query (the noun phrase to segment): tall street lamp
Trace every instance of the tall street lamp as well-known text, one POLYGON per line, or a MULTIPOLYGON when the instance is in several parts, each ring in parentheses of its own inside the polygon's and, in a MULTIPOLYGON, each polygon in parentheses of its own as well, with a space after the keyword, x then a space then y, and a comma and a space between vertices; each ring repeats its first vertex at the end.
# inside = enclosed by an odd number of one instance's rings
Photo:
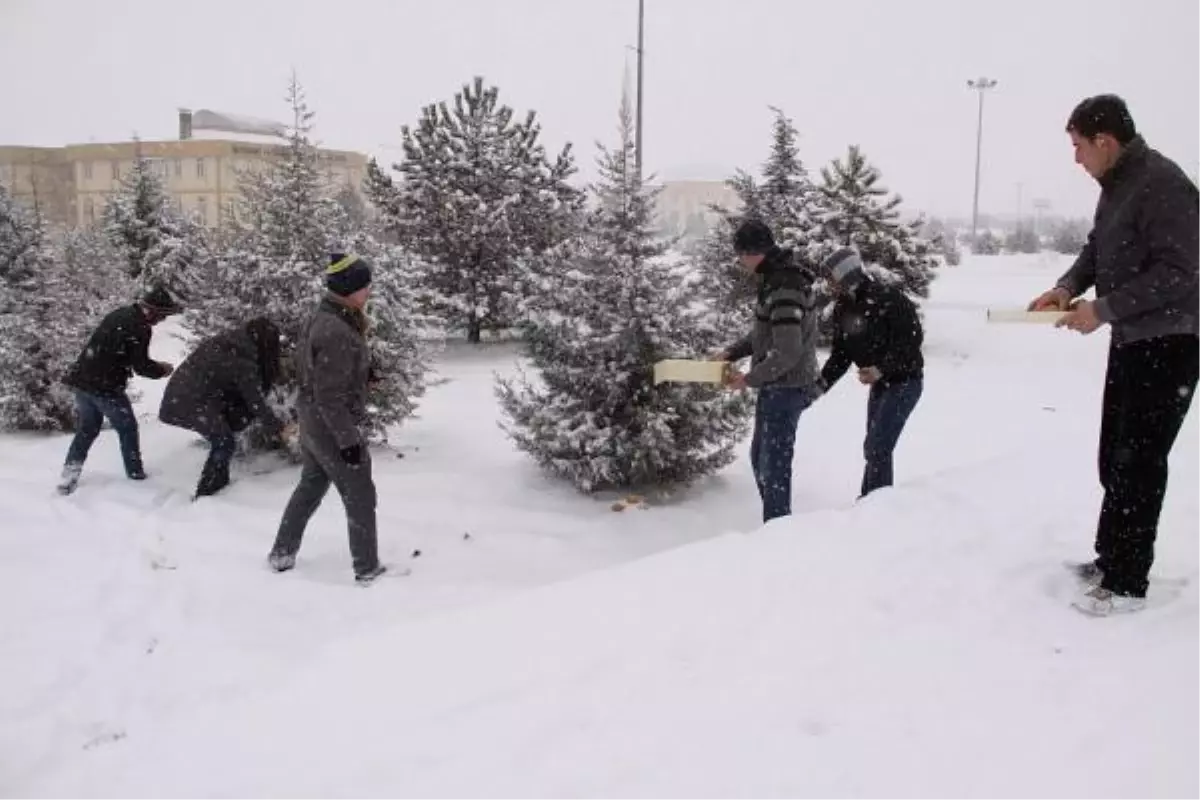
POLYGON ((971 236, 973 247, 977 235, 981 160, 984 96, 987 90, 994 88, 997 84, 997 80, 984 77, 968 80, 968 88, 978 92, 977 146, 976 153, 974 189, 971 236))

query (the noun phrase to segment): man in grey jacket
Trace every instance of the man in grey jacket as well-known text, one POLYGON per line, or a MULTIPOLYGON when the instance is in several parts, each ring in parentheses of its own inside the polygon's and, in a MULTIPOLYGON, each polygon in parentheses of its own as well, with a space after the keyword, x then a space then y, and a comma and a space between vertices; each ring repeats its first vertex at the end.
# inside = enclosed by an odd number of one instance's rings
POLYGON ((1102 186, 1092 230, 1082 253, 1054 287, 1031 302, 1031 310, 1068 310, 1058 325, 1087 335, 1106 324, 1112 327, 1104 394, 1099 453, 1099 474, 1105 493, 1096 534, 1096 560, 1074 565, 1084 593, 1072 604, 1083 612, 1100 616, 1144 608, 1160 512, 1168 482, 1168 458, 1191 403, 1198 377, 1198 273, 1198 189, 1175 163, 1148 147, 1138 133, 1125 103, 1113 94, 1084 99, 1072 113, 1067 126, 1077 161, 1102 186), (1094 286, 1096 300, 1071 302, 1094 286))
POLYGON ((813 275, 797 265, 792 250, 778 248, 769 227, 759 220, 748 220, 735 231, 734 248, 744 269, 758 277, 758 293, 755 318, 750 334, 720 354, 719 359, 734 362, 751 357, 751 369, 745 374, 731 370, 727 385, 732 389, 756 388, 758 392, 750 456, 755 480, 763 503, 763 522, 791 514, 792 464, 799 416, 822 393, 818 386, 819 372, 816 355, 817 321, 812 288, 813 275))
POLYGON ((371 283, 371 266, 359 256, 335 254, 326 272, 327 293, 303 331, 295 356, 300 388, 298 403, 302 465, 301 477, 284 512, 268 562, 277 573, 293 568, 307 523, 321 503, 331 483, 337 488, 347 512, 350 549, 357 583, 368 585, 387 570, 377 559, 376 491, 372 476, 370 455, 360 427, 366 415, 366 397, 370 363, 365 337, 366 321, 364 310, 371 283))

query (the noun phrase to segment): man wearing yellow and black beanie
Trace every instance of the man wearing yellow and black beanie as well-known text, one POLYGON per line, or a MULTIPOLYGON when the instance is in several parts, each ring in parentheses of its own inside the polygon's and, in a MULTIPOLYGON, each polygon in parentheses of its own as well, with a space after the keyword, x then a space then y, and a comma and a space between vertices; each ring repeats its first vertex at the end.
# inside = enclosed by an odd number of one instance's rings
POLYGON ((363 431, 370 363, 365 335, 366 323, 364 312, 372 277, 371 266, 365 258, 352 254, 333 254, 325 274, 327 292, 300 337, 295 357, 300 387, 298 405, 302 467, 300 479, 285 509, 269 559, 270 567, 280 573, 293 568, 307 523, 322 501, 332 483, 340 493, 347 515, 349 539, 356 582, 366 586, 387 571, 377 558, 376 495, 370 456, 363 431))

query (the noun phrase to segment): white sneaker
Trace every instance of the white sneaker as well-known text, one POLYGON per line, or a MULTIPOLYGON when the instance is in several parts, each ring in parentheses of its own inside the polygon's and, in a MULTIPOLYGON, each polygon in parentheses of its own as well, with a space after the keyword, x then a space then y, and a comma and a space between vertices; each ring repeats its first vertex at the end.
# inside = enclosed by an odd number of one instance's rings
POLYGON ((1131 613, 1143 610, 1147 604, 1144 597, 1140 598, 1127 595, 1116 594, 1099 586, 1094 586, 1086 590, 1072 602, 1072 606, 1080 612, 1091 616, 1104 617, 1116 614, 1131 613))

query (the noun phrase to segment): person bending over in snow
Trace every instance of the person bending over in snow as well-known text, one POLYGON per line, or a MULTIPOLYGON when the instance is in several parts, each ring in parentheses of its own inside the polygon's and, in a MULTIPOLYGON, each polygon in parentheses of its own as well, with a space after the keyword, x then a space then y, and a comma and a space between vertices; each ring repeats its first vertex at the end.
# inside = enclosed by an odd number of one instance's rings
POLYGON ((369 262, 355 255, 334 254, 326 273, 327 294, 307 323, 295 355, 300 388, 298 403, 302 465, 301 476, 281 519, 275 543, 269 555, 269 564, 277 573, 292 569, 308 522, 332 484, 337 488, 346 510, 353 567, 357 582, 365 586, 386 572, 377 555, 376 490, 372 476, 372 464, 360 423, 365 420, 368 382, 373 377, 365 336, 367 321, 364 311, 372 281, 369 262))
POLYGON ((1101 186, 1093 228, 1082 252, 1056 285, 1030 303, 1029 310, 1059 310, 1069 312, 1055 324, 1088 335, 1106 323, 1111 326, 1099 443, 1099 475, 1105 491, 1096 533, 1095 560, 1073 565, 1083 593, 1072 604, 1082 612, 1100 616, 1143 609, 1160 513, 1168 481, 1168 458, 1192 401, 1198 378, 1198 188, 1177 165, 1146 145, 1121 97, 1102 95, 1083 100, 1073 111, 1066 126, 1078 162, 1101 186), (1094 286, 1097 300, 1072 302, 1094 286))
POLYGON ((269 319, 258 317, 239 328, 203 340, 171 376, 163 396, 159 416, 161 422, 197 432, 210 442, 210 450, 196 489, 196 498, 214 494, 228 485, 230 464, 236 445, 235 436, 258 417, 271 436, 282 435, 283 425, 266 402, 265 396, 278 379, 280 371, 280 331, 269 319))
POLYGON ((900 288, 872 278, 865 271, 859 255, 853 248, 841 248, 826 260, 824 266, 837 297, 832 311, 833 337, 831 352, 821 372, 820 387, 827 392, 846 372, 852 363, 857 365, 859 382, 870 386, 867 413, 867 429, 863 447, 865 466, 860 489, 860 498, 879 488, 893 485, 893 453, 908 419, 923 392, 923 330, 915 305, 900 288))
POLYGON ((62 382, 74 390, 76 407, 76 432, 70 445, 58 487, 59 493, 68 494, 75 490, 90 449, 107 418, 118 436, 126 475, 133 480, 144 480, 146 476, 140 451, 138 423, 126 390, 132 372, 151 379, 162 379, 172 372, 172 364, 150 360, 148 353, 153 326, 182 310, 164 287, 153 287, 136 303, 116 309, 105 316, 90 336, 80 355, 68 370, 62 382))
POLYGON ((758 390, 750 456, 753 473, 763 503, 763 522, 791 514, 792 466, 799 415, 818 397, 816 348, 817 319, 812 288, 813 274, 799 265, 792 251, 777 246, 769 226, 756 219, 741 224, 734 235, 734 246, 742 268, 756 276, 758 284, 756 318, 749 335, 713 357, 734 363, 750 356, 752 368, 744 374, 731 368, 726 385, 735 390, 751 387, 758 390))

